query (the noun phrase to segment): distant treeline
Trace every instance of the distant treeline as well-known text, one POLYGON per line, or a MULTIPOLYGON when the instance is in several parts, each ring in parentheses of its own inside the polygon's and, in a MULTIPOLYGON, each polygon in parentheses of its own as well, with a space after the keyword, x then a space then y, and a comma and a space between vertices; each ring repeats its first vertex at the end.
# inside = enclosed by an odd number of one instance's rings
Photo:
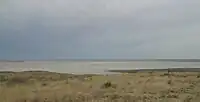
POLYGON ((200 62, 200 59, 140 59, 138 60, 131 60, 134 61, 166 61, 179 62, 200 62))
POLYGON ((180 62, 200 62, 200 59, 149 59, 147 60, 143 60, 146 61, 167 61, 180 62))
POLYGON ((22 60, 0 60, 0 62, 25 62, 22 60))
POLYGON ((166 71, 171 72, 200 72, 200 68, 167 68, 159 69, 153 68, 155 69, 138 69, 126 70, 120 69, 122 70, 105 70, 108 72, 116 72, 125 73, 129 73, 144 72, 168 72, 166 71))
POLYGON ((0 62, 18 62, 33 61, 93 61, 106 62, 104 61, 110 62, 114 62, 112 61, 116 62, 120 62, 135 61, 164 61, 179 62, 200 62, 200 59, 48 59, 44 60, 0 60, 0 62))
POLYGON ((179 62, 200 62, 200 59, 58 59, 54 61, 103 61, 101 62, 106 61, 110 61, 113 62, 111 61, 119 62, 134 61, 164 61, 179 62))

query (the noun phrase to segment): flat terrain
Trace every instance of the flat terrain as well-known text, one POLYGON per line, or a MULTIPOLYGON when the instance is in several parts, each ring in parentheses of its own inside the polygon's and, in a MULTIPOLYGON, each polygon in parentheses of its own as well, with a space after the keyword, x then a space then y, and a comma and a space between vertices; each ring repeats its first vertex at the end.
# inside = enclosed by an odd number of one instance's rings
POLYGON ((200 76, 199 72, 175 72, 171 73, 163 72, 141 72, 126 74, 104 75, 80 75, 64 74, 41 71, 36 71, 32 72, 0 72, 0 79, 1 82, 0 87, 0 102, 200 102, 200 76))

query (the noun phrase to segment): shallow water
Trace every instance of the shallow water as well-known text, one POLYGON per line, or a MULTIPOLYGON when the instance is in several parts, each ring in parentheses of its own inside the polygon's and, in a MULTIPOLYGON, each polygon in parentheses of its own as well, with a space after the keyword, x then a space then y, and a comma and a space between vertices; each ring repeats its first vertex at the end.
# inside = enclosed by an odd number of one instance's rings
POLYGON ((84 74, 110 74, 109 72, 105 72, 105 70, 112 69, 126 69, 145 68, 171 68, 176 67, 195 68, 200 68, 200 62, 178 62, 160 61, 126 61, 122 62, 116 61, 118 62, 104 61, 106 62, 102 61, 27 61, 23 62, 0 62, 0 71, 17 71, 36 70, 41 70, 57 72, 62 73, 84 74))

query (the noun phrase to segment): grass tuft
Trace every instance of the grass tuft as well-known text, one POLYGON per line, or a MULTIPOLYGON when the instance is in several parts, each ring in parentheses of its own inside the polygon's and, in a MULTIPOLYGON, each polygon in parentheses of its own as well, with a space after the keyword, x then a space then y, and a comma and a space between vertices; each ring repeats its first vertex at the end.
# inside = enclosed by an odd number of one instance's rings
POLYGON ((114 84, 110 81, 105 81, 107 82, 103 83, 104 84, 100 87, 103 88, 116 88, 117 86, 118 85, 114 84))

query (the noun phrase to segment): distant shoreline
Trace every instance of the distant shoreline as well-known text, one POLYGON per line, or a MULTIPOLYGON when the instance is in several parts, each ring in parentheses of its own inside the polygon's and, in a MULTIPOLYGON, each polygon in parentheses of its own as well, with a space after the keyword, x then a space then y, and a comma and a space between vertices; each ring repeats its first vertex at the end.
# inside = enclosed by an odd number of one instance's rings
POLYGON ((200 68, 164 68, 162 69, 135 69, 125 70, 127 69, 123 70, 114 70, 116 69, 110 70, 106 70, 109 72, 125 73, 129 73, 144 72, 200 72, 200 68))
POLYGON ((160 61, 165 62, 163 61, 170 62, 200 62, 200 59, 49 59, 45 60, 44 58, 44 60, 40 59, 36 60, 0 60, 0 62, 18 62, 33 61, 85 61, 100 62, 124 62, 139 61, 160 61))
POLYGON ((26 61, 18 60, 0 60, 0 62, 24 62, 26 61))

